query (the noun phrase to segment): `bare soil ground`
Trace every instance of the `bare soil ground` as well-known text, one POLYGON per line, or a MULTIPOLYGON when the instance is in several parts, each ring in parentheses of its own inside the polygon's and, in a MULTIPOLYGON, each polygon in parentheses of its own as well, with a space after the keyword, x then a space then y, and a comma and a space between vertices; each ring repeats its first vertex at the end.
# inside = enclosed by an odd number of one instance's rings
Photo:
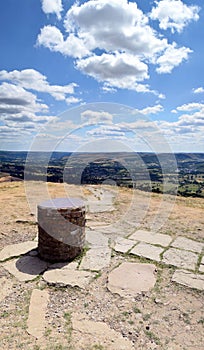
MULTIPOLYGON (((12 291, 0 304, 0 349, 5 350, 23 349, 40 350, 97 350, 109 349, 95 339, 91 339, 89 334, 80 336, 72 327, 72 313, 82 313, 86 315, 88 320, 104 322, 124 337, 133 342, 135 349, 142 350, 160 349, 167 350, 202 350, 204 342, 204 293, 171 282, 171 277, 175 268, 157 264, 157 281, 154 288, 149 292, 136 295, 134 299, 126 299, 110 293, 107 289, 107 277, 109 272, 120 263, 124 261, 146 261, 146 260, 113 252, 111 266, 100 273, 90 286, 83 290, 75 288, 58 288, 46 285, 40 277, 31 282, 23 283, 19 282, 13 277, 0 265, 0 277, 9 279, 12 283, 12 291), (46 315, 47 326, 43 338, 37 340, 27 333, 27 320, 31 293, 34 288, 47 289, 50 295, 50 299, 46 315)), ((160 222, 159 232, 169 234, 175 237, 181 235, 204 242, 204 200, 197 198, 185 198, 179 197, 174 201, 174 197, 155 194, 148 194, 137 190, 135 199, 142 218, 137 228, 152 229, 160 222), (168 217, 164 215, 172 207, 168 217)), ((0 183, 1 196, 0 205, 0 249, 10 244, 32 240, 36 237, 37 231, 36 219, 28 205, 23 182, 0 183)), ((126 216, 131 211, 131 219, 135 218, 130 204, 133 196, 131 189, 117 188, 117 195, 115 201, 116 211, 90 214, 87 221, 107 225, 113 224, 126 216)), ((50 198, 69 196, 76 196, 85 197, 89 195, 89 188, 85 186, 81 189, 73 185, 54 184, 48 184, 50 198)), ((37 192, 39 188, 39 183, 32 183, 33 191, 37 192)))

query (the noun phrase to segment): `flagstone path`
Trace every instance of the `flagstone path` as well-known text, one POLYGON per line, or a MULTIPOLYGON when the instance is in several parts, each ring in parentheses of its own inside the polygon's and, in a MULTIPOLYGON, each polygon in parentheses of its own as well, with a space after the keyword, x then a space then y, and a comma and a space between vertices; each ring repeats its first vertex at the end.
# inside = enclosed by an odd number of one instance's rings
MULTIPOLYGON (((104 226, 90 218, 86 230, 86 242, 88 247, 81 259, 75 262, 68 263, 50 264, 38 258, 36 240, 6 246, 0 252, 0 266, 21 282, 31 281, 40 276, 43 281, 49 285, 78 287, 84 289, 94 281, 96 274, 111 266, 111 254, 120 254, 129 258, 140 257, 148 260, 140 262, 123 263, 109 272, 107 287, 111 293, 116 293, 125 298, 129 298, 143 291, 147 291, 154 287, 156 280, 156 264, 176 267, 171 281, 190 288, 204 291, 204 243, 187 238, 182 235, 174 239, 171 235, 145 230, 135 229, 124 220, 117 225, 104 226)), ((81 332, 85 334, 95 334, 111 349, 132 349, 132 343, 120 338, 119 335, 104 323, 88 321, 83 315, 74 314, 73 319, 73 328, 75 332, 81 332), (107 339, 102 338, 105 330, 107 339), (111 344, 110 338, 114 340, 111 344)), ((49 297, 48 292, 34 289, 31 297, 28 321, 28 333, 39 339, 43 335, 46 307, 49 297)), ((94 190, 87 205, 89 212, 93 213, 114 210, 114 191, 94 190)), ((0 278, 1 300, 5 298, 11 291, 13 282, 4 277, 0 278)))

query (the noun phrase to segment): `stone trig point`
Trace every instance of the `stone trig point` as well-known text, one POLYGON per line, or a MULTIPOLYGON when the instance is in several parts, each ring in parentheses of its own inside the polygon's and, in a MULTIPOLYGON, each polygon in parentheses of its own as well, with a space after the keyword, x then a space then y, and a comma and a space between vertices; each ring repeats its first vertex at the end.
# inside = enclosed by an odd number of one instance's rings
POLYGON ((82 200, 75 198, 58 198, 52 199, 43 202, 38 205, 38 230, 39 234, 38 243, 38 252, 40 257, 44 260, 52 262, 60 262, 73 260, 77 256, 80 254, 83 248, 85 240, 85 207, 82 200))

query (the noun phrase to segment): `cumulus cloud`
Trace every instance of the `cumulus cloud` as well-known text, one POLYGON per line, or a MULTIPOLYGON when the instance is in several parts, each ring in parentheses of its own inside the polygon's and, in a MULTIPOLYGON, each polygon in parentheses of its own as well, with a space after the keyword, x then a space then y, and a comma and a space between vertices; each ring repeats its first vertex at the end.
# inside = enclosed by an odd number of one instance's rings
POLYGON ((199 7, 191 5, 189 6, 185 4, 180 0, 163 0, 159 1, 155 1, 156 5, 152 10, 150 14, 150 18, 154 20, 158 20, 160 28, 165 30, 170 28, 173 34, 175 31, 180 32, 192 21, 197 21, 199 18, 199 7))
POLYGON ((128 2, 125 0, 91 0, 81 5, 75 4, 67 13, 64 23, 68 33, 73 33, 77 31, 79 37, 83 39, 89 49, 93 50, 97 48, 106 50, 107 51, 126 51, 135 54, 151 54, 160 51, 167 43, 167 40, 158 38, 155 32, 148 24, 148 17, 138 8, 136 3, 128 2))
POLYGON ((156 114, 163 111, 164 109, 162 105, 158 104, 154 106, 150 106, 140 110, 138 110, 141 114, 145 115, 156 114))
POLYGON ((22 111, 27 111, 31 110, 34 112, 38 112, 43 110, 46 111, 48 110, 48 106, 45 104, 39 103, 37 100, 37 96, 32 93, 28 91, 26 91, 23 87, 17 86, 16 85, 5 82, 1 84, 0 95, 0 104, 1 108, 7 107, 22 111))
POLYGON ((199 103, 193 102, 191 103, 185 104, 181 106, 179 106, 175 109, 178 111, 185 111, 190 112, 196 110, 202 110, 204 109, 204 105, 203 103, 199 103))
POLYGON ((42 10, 43 10, 45 14, 56 14, 58 19, 60 20, 61 18, 61 12, 63 11, 62 0, 41 0, 42 4, 42 10))
MULTIPOLYGON (((133 90, 140 92, 150 92, 156 94, 159 98, 163 98, 163 95, 151 89, 144 81, 149 79, 148 68, 148 64, 160 65, 157 69, 157 73, 169 73, 177 66, 187 59, 191 49, 184 47, 179 48, 175 43, 169 44, 167 38, 161 36, 150 26, 148 16, 143 13, 138 7, 136 2, 129 2, 126 0, 89 0, 82 4, 76 2, 68 11, 64 20, 64 25, 65 33, 56 27, 49 25, 42 28, 37 40, 37 44, 45 47, 55 52, 59 52, 66 56, 76 58, 75 67, 82 72, 92 77, 98 81, 104 84, 104 91, 111 90, 117 88, 133 90)), ((186 20, 185 25, 189 22, 186 20)))
POLYGON ((109 85, 114 87, 131 89, 133 90, 137 90, 137 81, 142 81, 148 78, 148 66, 144 63, 139 60, 136 56, 125 54, 105 54, 105 53, 100 56, 95 55, 81 60, 77 61, 76 66, 85 73, 93 77, 100 82, 105 82, 109 85))
POLYGON ((191 134, 195 137, 196 137, 204 132, 204 104, 202 103, 188 103, 190 104, 185 104, 176 108, 177 113, 181 113, 178 118, 178 120, 173 122, 163 121, 158 122, 159 127, 163 130, 165 134, 170 135, 168 134, 174 135, 191 134))
POLYGON ((204 88, 203 87, 199 87, 197 88, 193 88, 193 93, 195 94, 204 93, 204 88))
POLYGON ((156 60, 156 64, 160 66, 155 70, 159 73, 171 73, 174 68, 175 67, 180 65, 183 61, 188 59, 188 55, 193 52, 192 51, 191 49, 184 47, 178 48, 176 43, 174 42, 173 44, 168 46, 163 55, 162 55, 156 60))
POLYGON ((9 72, 4 70, 0 72, 0 80, 9 81, 16 85, 29 90, 33 90, 39 92, 47 93, 57 100, 65 100, 68 93, 69 94, 73 94, 74 92, 74 88, 78 85, 74 83, 70 83, 69 85, 59 86, 61 85, 50 85, 47 80, 47 77, 43 75, 39 72, 33 69, 27 69, 20 71, 16 70, 12 71, 9 72))
POLYGON ((111 124, 113 119, 113 115, 108 112, 100 111, 89 110, 85 110, 85 111, 81 113, 81 121, 84 123, 95 124, 102 123, 111 124))
POLYGON ((50 115, 43 115, 48 113, 49 110, 47 105, 39 101, 36 95, 29 91, 25 90, 22 86, 18 86, 7 82, 3 82, 0 86, 0 116, 1 120, 4 124, 5 128, 1 130, 7 130, 7 128, 14 128, 20 132, 24 130, 32 131, 37 130, 43 124, 47 122, 55 119, 55 117, 50 115))
POLYGON ((87 136, 97 137, 101 138, 102 137, 108 138, 109 137, 122 138, 126 136, 125 132, 118 126, 109 126, 107 125, 103 126, 103 125, 99 127, 94 129, 87 132, 87 136))
POLYGON ((90 52, 87 48, 83 40, 71 33, 65 40, 60 30, 57 27, 49 25, 42 28, 40 33, 38 36, 37 41, 37 45, 41 46, 41 45, 49 49, 54 52, 59 52, 64 55, 67 56, 75 57, 76 58, 80 58, 89 54, 90 54, 90 52))
POLYGON ((72 96, 71 96, 67 98, 66 97, 66 102, 68 105, 73 104, 75 104, 81 102, 82 100, 76 97, 72 96))

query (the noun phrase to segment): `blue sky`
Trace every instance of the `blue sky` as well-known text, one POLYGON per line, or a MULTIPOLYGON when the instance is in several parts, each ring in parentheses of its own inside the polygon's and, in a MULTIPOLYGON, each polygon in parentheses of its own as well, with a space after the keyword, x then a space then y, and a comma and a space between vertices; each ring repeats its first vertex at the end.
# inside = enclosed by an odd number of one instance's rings
POLYGON ((204 152, 204 48, 203 44, 204 28, 204 5, 202 0, 162 0, 158 1, 94 0, 85 1, 59 0, 5 0, 0 2, 0 125, 1 134, 0 149, 9 150, 50 149, 71 151, 78 150, 103 150, 102 143, 108 150, 133 150, 137 151, 150 150, 161 152, 170 149, 176 152, 204 152))

